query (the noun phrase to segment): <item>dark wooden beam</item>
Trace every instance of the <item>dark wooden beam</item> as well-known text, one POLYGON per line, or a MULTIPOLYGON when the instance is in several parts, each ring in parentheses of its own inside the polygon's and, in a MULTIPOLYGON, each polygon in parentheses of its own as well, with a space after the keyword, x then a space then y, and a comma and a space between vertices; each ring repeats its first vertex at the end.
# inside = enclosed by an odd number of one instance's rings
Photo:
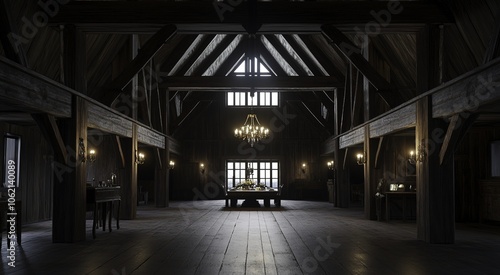
POLYGON ((304 91, 311 90, 315 91, 320 90, 331 90, 335 87, 341 87, 345 84, 336 82, 332 77, 309 77, 305 76, 277 77, 262 77, 257 80, 253 77, 239 77, 233 76, 219 77, 213 76, 215 77, 196 77, 172 76, 170 77, 164 77, 160 88, 167 88, 171 90, 188 90, 192 91, 197 90, 220 90, 249 89, 254 88, 260 90, 277 90, 300 91, 304 91))
POLYGON ((282 35, 286 41, 290 46, 297 54, 314 76, 327 76, 329 75, 326 71, 321 64, 307 46, 298 35, 282 35))
POLYGON ((110 84, 105 86, 100 97, 100 101, 109 106, 113 102, 132 79, 147 63, 165 43, 169 39, 176 33, 176 27, 172 25, 166 25, 152 37, 145 44, 139 51, 137 55, 122 72, 119 76, 114 79, 110 84))
POLYGON ((214 34, 206 34, 201 36, 200 41, 193 47, 189 48, 186 54, 182 60, 179 68, 172 73, 178 75, 186 75, 186 74, 194 64, 196 60, 200 58, 205 50, 211 42, 215 39, 216 35, 214 34))
POLYGON ((334 77, 340 81, 344 81, 345 75, 342 69, 341 70, 338 63, 345 64, 344 60, 339 56, 335 50, 330 47, 327 43, 321 43, 314 40, 327 41, 322 35, 313 36, 315 35, 300 35, 300 37, 307 47, 325 69, 329 75, 334 77), (339 59, 336 63, 334 56, 339 59), (326 51, 330 50, 331 54, 326 53, 326 51))
POLYGON ((232 10, 224 10, 215 2, 192 2, 188 1, 178 2, 94 1, 73 1, 65 5, 61 5, 61 10, 50 22, 54 24, 80 24, 94 31, 139 31, 141 26, 149 30, 156 25, 175 24, 183 31, 197 33, 203 32, 220 33, 231 31, 247 32, 241 24, 252 21, 262 24, 259 31, 280 33, 289 32, 304 32, 319 31, 319 25, 327 23, 341 25, 351 29, 355 26, 365 26, 369 23, 380 21, 381 28, 386 29, 395 28, 403 25, 410 26, 451 22, 452 20, 443 14, 435 3, 425 2, 407 2, 403 4, 398 1, 363 1, 347 2, 341 1, 309 2, 290 2, 285 5, 281 2, 258 2, 255 16, 248 12, 248 2, 241 2, 235 1, 232 10), (379 18, 378 11, 385 11, 390 12, 390 25, 379 18))
POLYGON ((383 154, 384 152, 383 148, 385 143, 384 140, 385 140, 384 136, 381 136, 379 139, 378 145, 374 162, 374 169, 379 169, 380 167, 381 162, 383 158, 383 154))
POLYGON ((247 36, 243 36, 240 42, 234 49, 226 59, 219 65, 217 69, 213 74, 215 76, 225 76, 232 72, 235 68, 236 63, 242 59, 245 54, 247 50, 246 44, 247 38, 247 36))
POLYGON ((256 48, 257 48, 257 51, 261 56, 263 60, 266 64, 276 76, 287 76, 286 72, 276 60, 274 56, 268 50, 264 45, 261 40, 258 40, 256 48))
POLYGON ((492 60, 496 57, 498 57, 500 53, 500 11, 499 9, 496 13, 495 27, 494 31, 491 35, 488 47, 487 47, 484 59, 483 64, 487 63, 492 60))
POLYGON ((125 156, 122 144, 119 136, 118 135, 116 136, 115 137, 117 148, 117 150, 119 154, 119 158, 121 165, 122 170, 124 168, 125 168, 126 163, 125 156))
POLYGON ((205 57, 192 72, 190 75, 195 76, 199 76, 203 75, 208 68, 215 62, 220 55, 222 53, 227 49, 236 37, 236 35, 230 35, 232 34, 224 36, 218 44, 214 46, 213 50, 208 53, 205 57))
POLYGON ((283 66, 289 66, 297 75, 302 76, 309 76, 307 69, 300 65, 296 57, 292 55, 287 47, 286 43, 287 44, 286 40, 282 41, 282 35, 278 34, 279 35, 266 35, 265 37, 269 44, 276 49, 277 53, 272 54, 276 57, 279 56, 287 63, 283 66))
POLYGON ((20 64, 28 68, 28 63, 25 52, 22 46, 24 44, 23 40, 28 40, 20 35, 19 34, 19 30, 15 22, 12 18, 10 14, 12 9, 10 7, 8 0, 2 0, 0 3, 0 41, 4 50, 5 56, 11 60, 20 64))
POLYGON ((344 34, 338 29, 331 25, 323 25, 322 28, 323 33, 337 48, 341 52, 347 57, 350 61, 370 82, 378 91, 377 92, 388 105, 391 108, 403 103, 401 96, 384 77, 379 74, 361 54, 361 50, 344 34))
MULTIPOLYGON (((46 114, 31 114, 32 117, 38 125, 41 131, 44 135, 49 143, 50 143, 54 152, 55 158, 61 160, 67 160, 67 154, 65 144, 54 116, 46 114)), ((67 164, 66 162, 63 164, 67 164)))
POLYGON ((187 129, 187 126, 193 122, 196 117, 197 117, 212 104, 213 101, 201 101, 197 103, 196 103, 193 108, 191 108, 179 117, 176 124, 176 128, 172 129, 171 130, 172 134, 174 134, 178 132, 181 128, 180 125, 183 124, 183 128, 182 129, 187 129))
POLYGON ((161 74, 163 74, 167 76, 171 74, 173 69, 177 63, 185 59, 184 57, 186 53, 186 49, 190 47, 195 40, 197 36, 195 35, 185 35, 181 40, 175 47, 165 60, 159 60, 161 74))
POLYGON ((441 166, 447 159, 450 159, 460 141, 470 128, 478 116, 477 114, 463 113, 459 113, 461 114, 456 114, 451 117, 443 143, 439 153, 439 162, 441 166))

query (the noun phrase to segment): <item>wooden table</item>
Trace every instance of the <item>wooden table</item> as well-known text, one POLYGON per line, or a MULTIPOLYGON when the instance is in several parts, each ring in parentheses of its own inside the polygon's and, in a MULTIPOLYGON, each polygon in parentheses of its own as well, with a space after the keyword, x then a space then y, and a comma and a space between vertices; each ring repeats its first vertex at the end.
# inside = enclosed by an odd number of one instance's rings
POLYGON ((274 198, 275 205, 280 207, 281 203, 281 199, 278 190, 271 190, 228 190, 226 194, 226 207, 230 206, 229 205, 229 200, 231 203, 231 207, 236 207, 238 199, 252 200, 263 199, 265 207, 270 207, 270 200, 274 198))
MULTIPOLYGON (((392 191, 394 192, 388 192, 384 193, 386 202, 386 220, 389 221, 391 217, 390 214, 390 204, 392 199, 397 198, 402 198, 403 200, 403 207, 402 212, 403 216, 403 220, 406 220, 406 214, 408 206, 408 200, 411 199, 415 198, 415 202, 416 200, 416 192, 392 191)), ((415 205, 416 207, 416 202, 415 205)))
MULTIPOLYGON (((15 212, 13 212, 10 208, 9 210, 9 205, 8 201, 0 201, 0 220, 3 222, 0 225, 1 228, 3 226, 4 222, 7 222, 7 232, 9 232, 9 228, 10 226, 8 222, 7 221, 11 217, 15 217, 16 224, 15 225, 16 237, 16 241, 19 246, 21 244, 22 228, 22 201, 18 200, 16 200, 14 206, 15 212), (9 213, 16 213, 16 215, 9 215, 9 213)), ((0 246, 1 248, 1 243, 0 246)))
POLYGON ((102 219, 103 227, 103 231, 105 231, 106 218, 109 212, 108 220, 109 224, 109 232, 112 232, 111 222, 113 210, 114 202, 118 202, 118 208, 117 212, 116 223, 117 229, 119 229, 119 213, 121 201, 120 190, 120 186, 116 186, 112 187, 87 187, 87 209, 93 210, 93 225, 92 232, 94 240, 96 238, 95 231, 97 225, 99 213, 102 219))

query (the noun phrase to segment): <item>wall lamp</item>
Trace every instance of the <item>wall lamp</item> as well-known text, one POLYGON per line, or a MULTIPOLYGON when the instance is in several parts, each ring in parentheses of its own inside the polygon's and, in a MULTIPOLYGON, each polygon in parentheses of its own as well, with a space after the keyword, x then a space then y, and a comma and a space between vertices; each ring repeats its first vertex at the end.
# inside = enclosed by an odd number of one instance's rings
POLYGON ((203 175, 205 171, 205 167, 204 163, 200 163, 200 171, 203 175))
POLYGON ((334 161, 328 161, 327 164, 329 170, 334 170, 334 161))
POLYGON ((170 160, 169 163, 169 169, 172 169, 170 170, 174 169, 175 163, 174 161, 170 160))
POLYGON ((145 160, 145 154, 137 151, 136 149, 136 163, 139 164, 144 164, 145 160))
POLYGON ((89 150, 89 151, 87 159, 92 163, 96 161, 96 151, 93 149, 89 150))
POLYGON ((304 174, 306 171, 306 163, 302 163, 302 165, 301 169, 304 174))
POLYGON ((417 152, 412 151, 411 150, 408 159, 409 163, 413 165, 415 165, 417 162, 422 163, 424 160, 426 156, 424 141, 423 138, 416 151, 417 152))
POLYGON ((360 165, 364 165, 366 162, 365 154, 363 153, 358 153, 356 156, 357 164, 360 165))

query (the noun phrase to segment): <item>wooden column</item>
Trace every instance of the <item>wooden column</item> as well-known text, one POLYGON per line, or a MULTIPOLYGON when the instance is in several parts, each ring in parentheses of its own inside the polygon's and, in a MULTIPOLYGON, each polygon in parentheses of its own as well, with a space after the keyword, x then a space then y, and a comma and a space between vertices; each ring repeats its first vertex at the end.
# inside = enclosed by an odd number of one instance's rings
MULTIPOLYGON (((86 234, 86 163, 83 155, 87 156, 87 102, 76 96, 72 96, 71 118, 60 121, 61 135, 66 147, 67 154, 64 160, 62 154, 56 154, 54 165, 55 176, 54 181, 53 218, 53 242, 64 243, 81 241, 85 240, 86 234)), ((63 69, 64 81, 67 86, 80 92, 86 93, 85 35, 74 26, 69 25, 64 27, 63 33, 63 69)))
POLYGON ((364 211, 366 219, 375 220, 377 219, 376 204, 376 199, 375 194, 378 181, 381 176, 381 171, 375 169, 375 162, 378 145, 378 139, 370 138, 370 126, 366 124, 364 134, 365 132, 364 149, 364 157, 365 161, 364 168, 364 211))
MULTIPOLYGON (((432 98, 428 96, 421 99, 417 104, 416 130, 415 141, 417 151, 421 145, 425 152, 425 156, 422 162, 417 163, 416 167, 417 207, 417 234, 419 239, 429 243, 453 243, 455 238, 455 217, 453 156, 450 156, 448 161, 440 165, 440 159, 439 155, 447 129, 446 124, 440 119, 432 118, 432 98)), ((424 92, 438 85, 440 77, 439 62, 440 58, 439 43, 441 29, 437 27, 426 27, 417 36, 417 88, 419 92, 424 92)))
MULTIPOLYGON (((335 173, 335 177, 334 182, 335 186, 335 204, 334 206, 338 207, 345 208, 349 207, 349 182, 346 181, 344 160, 345 150, 340 150, 340 141, 337 137, 334 142, 334 151, 335 173)), ((341 126, 343 107, 342 109, 342 104, 344 100, 344 89, 334 89, 334 136, 338 136, 342 131, 341 126)))
POLYGON ((120 217, 123 219, 133 219, 136 217, 137 205, 137 173, 138 169, 136 161, 136 156, 139 152, 138 148, 137 135, 137 128, 136 124, 133 124, 132 131, 132 138, 123 138, 121 142, 123 150, 125 161, 125 165, 123 174, 123 180, 121 186, 121 202, 120 217))
MULTIPOLYGON (((170 157, 170 143, 168 139, 166 139, 165 144, 165 149, 159 149, 160 155, 160 165, 157 165, 156 169, 155 192, 155 203, 156 207, 169 207, 169 187, 170 171, 169 167, 170 157)), ((161 107, 162 115, 161 113, 163 124, 164 122, 163 129, 165 135, 168 135, 168 131, 169 99, 169 92, 161 93, 161 107)))
MULTIPOLYGON (((132 128, 132 138, 126 138, 122 141, 125 158, 124 179, 121 189, 121 195, 122 199, 120 215, 122 219, 135 219, 137 208, 137 183, 138 165, 136 161, 139 150, 137 134, 137 126, 135 123, 132 128)), ((128 105, 130 117, 136 121, 138 117, 137 103, 138 101, 138 78, 136 74, 132 79, 131 84, 131 92, 132 104, 128 105)), ((136 56, 139 49, 139 41, 137 35, 132 35, 131 42, 131 47, 132 51, 131 56, 132 60, 136 56)), ((120 67, 119 70, 124 69, 120 67)))

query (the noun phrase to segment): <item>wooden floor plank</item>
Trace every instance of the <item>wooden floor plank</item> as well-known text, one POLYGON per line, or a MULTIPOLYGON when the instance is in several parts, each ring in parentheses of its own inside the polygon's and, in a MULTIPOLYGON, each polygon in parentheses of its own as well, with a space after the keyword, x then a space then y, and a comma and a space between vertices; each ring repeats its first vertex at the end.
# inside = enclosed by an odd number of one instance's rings
POLYGON ((500 268, 500 227, 481 224, 457 224, 456 245, 432 245, 416 240, 416 223, 393 221, 389 223, 365 220, 362 209, 339 209, 326 202, 282 201, 282 207, 260 208, 225 208, 223 201, 198 201, 194 202, 172 202, 171 207, 159 209, 147 206, 138 207, 137 220, 121 220, 121 228, 112 232, 98 230, 96 240, 91 237, 91 221, 87 222, 88 240, 73 244, 53 244, 51 236, 51 221, 25 225, 23 229, 23 244, 15 247, 16 267, 9 267, 4 233, 0 274, 204 274, 407 274, 496 274, 500 268))

